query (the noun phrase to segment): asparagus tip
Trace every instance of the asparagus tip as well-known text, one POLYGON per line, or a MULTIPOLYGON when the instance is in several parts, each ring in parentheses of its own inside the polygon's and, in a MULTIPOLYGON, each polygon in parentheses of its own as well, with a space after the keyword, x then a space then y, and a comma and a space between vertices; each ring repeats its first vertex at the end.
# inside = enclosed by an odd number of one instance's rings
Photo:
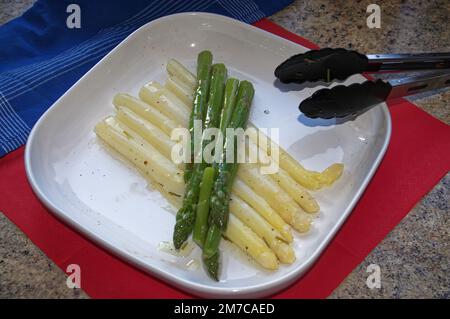
POLYGON ((203 256, 203 260, 206 267, 208 273, 214 280, 219 281, 219 252, 217 252, 217 253, 210 257, 203 256))

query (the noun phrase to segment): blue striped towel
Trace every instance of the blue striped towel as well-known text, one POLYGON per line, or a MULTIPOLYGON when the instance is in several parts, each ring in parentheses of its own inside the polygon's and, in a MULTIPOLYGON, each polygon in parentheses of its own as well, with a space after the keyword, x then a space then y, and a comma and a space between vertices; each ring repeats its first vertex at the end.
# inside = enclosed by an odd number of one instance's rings
POLYGON ((247 23, 252 23, 279 10, 293 1, 291 0, 266 1, 262 0, 125 0, 121 1, 63 0, 40 0, 22 16, 0 27, 0 157, 16 149, 25 143, 31 128, 41 115, 67 90, 98 61, 133 31, 148 22, 162 16, 178 12, 199 11, 216 13, 229 16, 247 23), (75 12, 71 3, 79 6, 81 28, 68 28, 67 20, 74 22, 70 17, 75 12))

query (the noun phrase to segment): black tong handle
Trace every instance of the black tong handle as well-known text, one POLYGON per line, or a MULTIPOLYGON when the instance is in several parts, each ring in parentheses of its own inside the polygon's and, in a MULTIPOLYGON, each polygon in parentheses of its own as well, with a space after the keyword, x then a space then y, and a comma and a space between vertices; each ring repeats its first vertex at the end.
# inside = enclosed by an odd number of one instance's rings
POLYGON ((430 53, 408 54, 384 54, 364 55, 357 52, 340 48, 335 49, 331 48, 326 48, 318 50, 312 50, 305 53, 295 55, 285 61, 278 66, 274 72, 276 77, 283 83, 302 83, 306 81, 315 82, 319 81, 330 82, 334 79, 343 80, 354 74, 365 72, 373 72, 385 70, 394 70, 398 71, 405 70, 443 69, 450 68, 450 53, 430 53))
POLYGON ((328 119, 337 117, 338 118, 358 113, 366 108, 384 101, 389 95, 392 89, 391 85, 381 80, 374 81, 366 81, 362 83, 357 83, 347 86, 339 85, 329 89, 321 89, 312 94, 312 96, 302 101, 299 107, 300 111, 310 118, 321 118, 328 119))
POLYGON ((318 50, 313 50, 293 56, 282 63, 276 68, 274 74, 282 83, 290 83, 292 82, 301 84, 306 81, 315 82, 320 81, 329 82, 335 79, 344 80, 351 75, 363 72, 366 70, 368 63, 368 57, 357 52, 339 48, 337 49, 325 48, 318 50))

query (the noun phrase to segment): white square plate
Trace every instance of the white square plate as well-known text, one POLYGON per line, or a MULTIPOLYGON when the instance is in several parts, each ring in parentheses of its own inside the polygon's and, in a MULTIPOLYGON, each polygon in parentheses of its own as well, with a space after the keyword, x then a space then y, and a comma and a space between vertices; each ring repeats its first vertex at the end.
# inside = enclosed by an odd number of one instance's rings
MULTIPOLYGON (((350 213, 375 171, 387 147, 391 128, 389 114, 385 104, 381 104, 353 120, 344 122, 309 120, 298 112, 298 103, 320 87, 291 91, 277 87, 273 71, 280 62, 293 55, 308 49, 254 27, 223 16, 203 13, 184 13, 165 17, 151 22, 134 32, 87 73, 44 114, 33 128, 26 147, 26 171, 33 189, 46 206, 59 217, 101 245, 140 268, 189 292, 206 297, 259 297, 271 294, 287 286, 297 279, 312 265, 350 213), (195 249, 189 258, 178 258, 158 250, 159 242, 171 240, 175 213, 157 191, 148 189, 145 181, 137 172, 113 157, 100 143, 93 132, 95 124, 114 111, 111 102, 115 93, 124 92, 137 95, 139 88, 149 80, 165 80, 165 64, 168 58, 173 57, 195 70, 196 55, 203 49, 212 50, 214 61, 226 63, 230 74, 254 83, 256 92, 250 120, 258 127, 280 129, 280 144, 295 158, 310 169, 320 170, 335 162, 345 163, 345 172, 336 184, 315 194, 322 209, 309 234, 295 237, 296 262, 273 272, 264 271, 231 244, 224 242, 221 281, 216 283, 208 277, 203 269, 191 270, 185 264, 192 259, 200 261, 199 249, 195 249)), ((349 78, 344 84, 364 81, 360 75, 349 78)))

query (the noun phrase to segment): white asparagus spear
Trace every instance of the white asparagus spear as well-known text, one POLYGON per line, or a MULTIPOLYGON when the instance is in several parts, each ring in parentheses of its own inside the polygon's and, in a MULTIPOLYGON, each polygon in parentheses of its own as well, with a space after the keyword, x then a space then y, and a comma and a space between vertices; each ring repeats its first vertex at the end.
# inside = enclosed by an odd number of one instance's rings
POLYGON ((287 193, 282 190, 269 176, 260 174, 258 166, 255 164, 240 164, 237 175, 259 195, 267 200, 270 205, 283 219, 286 222, 300 232, 305 232, 309 230, 312 221, 310 215, 304 212, 287 193))
POLYGON ((123 106, 118 106, 117 111, 116 118, 120 121, 125 124, 141 136, 147 141, 157 148, 160 153, 170 160, 172 148, 176 143, 170 139, 167 134, 150 122, 144 119, 132 111, 128 108, 123 106))
POLYGON ((165 84, 165 88, 166 88, 172 92, 181 100, 187 105, 191 105, 194 98, 194 93, 189 86, 181 82, 176 78, 173 78, 169 77, 166 82, 165 84))
POLYGON ((177 78, 178 81, 187 85, 191 88, 192 91, 196 89, 197 85, 197 81, 196 76, 189 71, 186 67, 176 60, 174 59, 170 59, 167 63, 166 67, 167 71, 171 78, 177 78))
POLYGON ((128 94, 121 94, 114 95, 113 103, 116 107, 119 106, 126 106, 134 112, 143 118, 149 121, 158 127, 170 136, 172 130, 178 127, 181 127, 181 125, 176 123, 174 120, 170 119, 160 111, 152 106, 139 99, 132 96, 128 94))
POLYGON ((295 253, 291 246, 282 240, 281 234, 274 228, 250 206, 241 199, 235 195, 231 195, 230 200, 230 212, 237 217, 247 226, 255 232, 259 236, 265 240, 268 245, 275 253, 281 263, 289 264, 295 261, 295 253))
POLYGON ((189 112, 186 105, 173 94, 168 94, 168 91, 163 88, 159 83, 152 81, 140 89, 139 94, 140 99, 156 108, 168 117, 184 127, 188 127, 187 126, 189 119, 189 112))
POLYGON ((96 134, 108 145, 132 163, 147 176, 160 185, 169 193, 173 193, 181 196, 184 192, 184 184, 182 171, 172 162, 166 158, 160 153, 150 144, 126 126, 122 124, 112 117, 109 117, 96 125, 95 130, 96 134))
MULTIPOLYGON (((294 199, 294 201, 302 207, 306 212, 311 213, 316 213, 321 209, 316 201, 307 190, 293 179, 286 171, 279 167, 275 173, 271 174, 266 174, 269 176, 280 185, 281 188, 294 199)), ((272 159, 250 139, 247 144, 248 149, 249 153, 258 154, 258 158, 260 166, 267 165, 272 159)))
POLYGON ((233 185, 232 189, 232 193, 240 197, 241 198, 252 207, 263 217, 276 229, 279 231, 284 240, 291 243, 293 239, 290 226, 279 216, 267 202, 264 198, 255 193, 256 192, 252 189, 239 178, 237 177, 233 185))
POLYGON ((259 237, 249 228, 245 225, 237 218, 232 213, 229 217, 227 228, 223 235, 244 251, 254 259, 262 266, 267 269, 272 270, 278 269, 278 262, 277 258, 271 249, 266 244, 263 239, 259 237))

